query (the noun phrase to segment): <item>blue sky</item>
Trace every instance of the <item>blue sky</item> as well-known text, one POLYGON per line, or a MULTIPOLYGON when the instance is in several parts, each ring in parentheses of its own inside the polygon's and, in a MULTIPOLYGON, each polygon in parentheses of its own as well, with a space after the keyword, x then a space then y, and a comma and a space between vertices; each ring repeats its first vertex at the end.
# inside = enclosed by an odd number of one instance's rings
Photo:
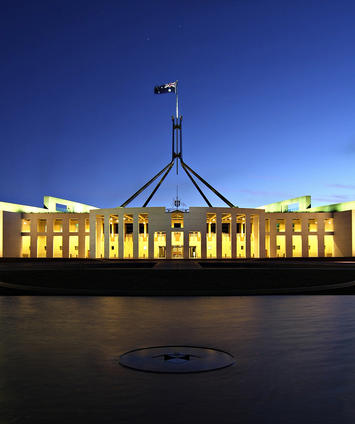
MULTIPOLYGON (((153 95, 153 85, 179 80, 180 110, 183 116, 184 160, 232 202, 240 207, 252 207, 306 194, 312 195, 313 206, 355 199, 355 3, 351 1, 210 0, 169 2, 159 1, 5 1, 1 1, 0 134, 0 201, 40 205, 45 194, 104 207, 118 206, 170 161, 171 150, 171 116, 176 108, 174 95, 153 95)), ((188 206, 204 206, 204 202, 185 175, 173 172, 151 201, 150 206, 171 206, 178 184, 181 201, 188 206)), ((130 205, 142 206, 150 190, 130 205)), ((205 190, 213 205, 222 206, 222 202, 205 190)))

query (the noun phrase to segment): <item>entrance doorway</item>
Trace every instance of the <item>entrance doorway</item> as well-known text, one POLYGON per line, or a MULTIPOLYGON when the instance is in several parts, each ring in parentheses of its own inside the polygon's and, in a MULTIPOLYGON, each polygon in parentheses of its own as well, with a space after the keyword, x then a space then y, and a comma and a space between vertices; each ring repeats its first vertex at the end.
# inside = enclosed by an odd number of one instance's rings
POLYGON ((183 246, 172 246, 172 259, 183 259, 183 246))
POLYGON ((166 247, 164 246, 159 246, 159 256, 157 256, 161 259, 165 259, 166 255, 166 247))
POLYGON ((189 258, 193 258, 192 259, 196 258, 196 246, 190 246, 189 249, 189 258))
POLYGON ((175 231, 171 233, 171 258, 174 259, 183 259, 184 245, 184 233, 180 231, 175 231))

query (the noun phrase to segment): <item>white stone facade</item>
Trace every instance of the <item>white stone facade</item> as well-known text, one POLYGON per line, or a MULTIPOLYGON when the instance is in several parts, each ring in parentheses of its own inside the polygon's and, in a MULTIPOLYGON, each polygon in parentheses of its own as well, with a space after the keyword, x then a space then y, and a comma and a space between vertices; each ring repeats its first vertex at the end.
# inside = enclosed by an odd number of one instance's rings
MULTIPOLYGON (((100 209, 72 202, 70 211, 64 212, 55 211, 55 202, 46 202, 52 205, 51 209, 32 208, 28 211, 19 205, 0 208, 0 257, 92 258, 121 259, 221 259, 295 257, 346 257, 355 256, 355 209, 347 210, 320 212, 318 207, 316 212, 310 211, 288 212, 267 212, 268 207, 261 209, 218 207, 192 207, 187 211, 178 211, 168 212, 162 207, 100 209)), ((64 199, 55 199, 59 203, 66 204, 64 199)))

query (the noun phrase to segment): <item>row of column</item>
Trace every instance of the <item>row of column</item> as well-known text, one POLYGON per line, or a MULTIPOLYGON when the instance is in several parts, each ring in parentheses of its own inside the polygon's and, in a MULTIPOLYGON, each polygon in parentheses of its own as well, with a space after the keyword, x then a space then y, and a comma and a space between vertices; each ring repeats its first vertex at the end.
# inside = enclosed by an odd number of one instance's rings
MULTIPOLYGON (((154 233, 163 231, 166 235, 166 258, 171 259, 171 232, 180 231, 184 233, 184 258, 189 259, 189 232, 200 232, 201 236, 201 254, 202 258, 206 258, 206 238, 207 234, 206 229, 206 213, 193 214, 185 213, 183 228, 171 228, 171 214, 159 211, 149 211, 148 218, 149 222, 148 229, 148 233, 149 259, 154 259, 154 233)), ((243 213, 232 210, 227 210, 231 215, 231 246, 232 258, 236 258, 236 239, 236 222, 237 216, 243 215, 245 219, 245 258, 251 258, 251 220, 253 216, 255 237, 257 237, 256 246, 254 246, 255 257, 265 257, 265 247, 264 226, 265 224, 264 213, 257 214, 253 213, 243 213)), ((110 215, 118 216, 118 231, 119 235, 118 240, 118 258, 124 259, 124 211, 118 210, 112 210, 99 215, 94 213, 90 213, 90 254, 91 258, 96 258, 97 224, 97 217, 103 217, 104 227, 104 247, 103 258, 109 258, 110 254, 110 215)), ((129 215, 133 216, 133 258, 138 259, 138 243, 139 235, 138 228, 140 211, 129 210, 129 215)), ((212 212, 216 214, 216 244, 217 258, 222 260, 222 215, 227 212, 212 212)))
MULTIPOLYGON (((88 214, 77 214, 74 218, 79 220, 79 232, 69 232, 69 218, 65 217, 64 218, 48 214, 34 218, 34 214, 28 215, 26 213, 25 217, 31 219, 30 231, 28 234, 31 238, 30 251, 30 255, 33 259, 37 257, 37 237, 42 235, 46 237, 46 258, 53 258, 53 236, 61 236, 63 241, 62 244, 63 248, 63 258, 69 258, 69 236, 78 236, 78 258, 85 258, 85 237, 90 234, 85 232, 85 221, 88 217, 88 214), (47 232, 37 232, 37 219, 47 219, 47 232), (53 225, 54 219, 59 219, 63 219, 62 222, 63 227, 61 232, 53 232, 53 225)), ((22 234, 27 236, 27 232, 22 234)))
MULTIPOLYGON (((317 219, 317 232, 308 232, 308 223, 311 216, 309 215, 300 215, 296 217, 301 220, 301 232, 293 232, 292 225, 292 218, 288 217, 288 219, 284 217, 268 215, 268 219, 270 219, 270 257, 277 257, 277 249, 276 236, 285 236, 285 243, 286 257, 293 257, 292 239, 292 235, 302 235, 302 257, 309 257, 308 240, 308 235, 318 235, 318 257, 324 257, 324 237, 325 233, 324 228, 324 219, 317 219), (285 221, 285 232, 276 232, 276 223, 278 219, 284 219, 285 221)), ((333 234, 331 231, 326 234, 333 234)))

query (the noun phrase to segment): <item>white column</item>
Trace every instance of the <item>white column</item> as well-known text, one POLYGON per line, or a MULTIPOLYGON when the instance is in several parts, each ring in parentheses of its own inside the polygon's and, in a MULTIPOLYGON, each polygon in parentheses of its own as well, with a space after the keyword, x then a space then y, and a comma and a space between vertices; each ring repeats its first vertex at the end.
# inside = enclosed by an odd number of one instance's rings
POLYGON ((308 245, 309 244, 308 239, 308 223, 309 215, 307 214, 306 216, 302 216, 301 219, 301 225, 302 245, 302 257, 307 257, 309 256, 309 252, 308 245))
POLYGON ((109 223, 110 214, 107 212, 105 212, 104 217, 104 250, 103 255, 105 259, 108 259, 109 258, 110 246, 110 221, 109 223))
POLYGON ((221 259, 222 257, 222 213, 218 212, 216 212, 216 239, 217 247, 216 245, 217 255, 217 259, 221 259))
POLYGON ((318 246, 318 257, 323 257, 325 256, 324 241, 324 218, 322 217, 317 217, 317 226, 318 246))
POLYGON ((263 211, 259 216, 258 214, 259 222, 258 228, 259 234, 258 233, 259 240, 259 258, 265 258, 265 214, 263 211))
POLYGON ((118 218, 119 222, 118 226, 119 238, 119 259, 123 259, 124 255, 124 222, 123 217, 124 219, 124 214, 122 210, 119 210, 118 213, 118 218))
POLYGON ((286 256, 287 258, 292 257, 293 250, 292 247, 292 214, 291 216, 287 216, 287 214, 285 214, 285 233, 286 241, 285 239, 286 249, 286 256))
POLYGON ((251 229, 250 214, 245 213, 245 238, 246 254, 246 258, 250 258, 251 256, 251 248, 250 244, 251 240, 250 239, 251 233, 251 229))
POLYGON ((96 258, 96 216, 95 212, 90 212, 89 223, 90 221, 90 258, 92 259, 96 258))
POLYGON ((138 259, 139 255, 138 245, 139 233, 138 213, 135 212, 133 215, 133 259, 138 259))

